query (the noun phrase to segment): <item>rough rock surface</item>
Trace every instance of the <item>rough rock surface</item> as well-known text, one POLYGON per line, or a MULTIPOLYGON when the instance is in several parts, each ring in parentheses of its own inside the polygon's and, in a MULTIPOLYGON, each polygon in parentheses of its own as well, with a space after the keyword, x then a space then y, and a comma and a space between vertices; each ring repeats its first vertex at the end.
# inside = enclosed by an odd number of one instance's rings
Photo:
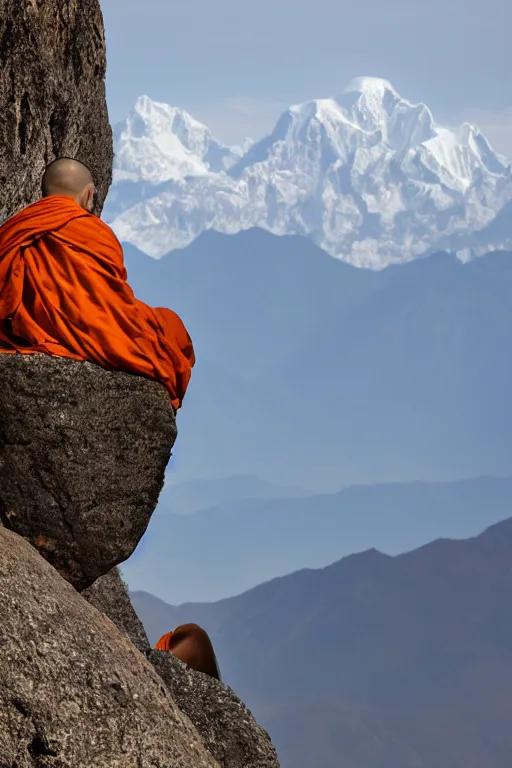
POLYGON ((207 752, 191 722, 178 708, 150 664, 112 623, 90 605, 25 541, 11 532, 0 528, 0 765, 10 768, 152 768, 219 768, 207 752))
POLYGON ((170 453, 177 433, 174 413, 165 389, 161 384, 139 376, 105 370, 93 364, 43 355, 0 355, 0 520, 3 525, 26 538, 80 591, 129 557, 144 533, 157 503, 170 453))
POLYGON ((203 674, 194 672, 168 652, 152 650, 147 657, 164 682, 180 710, 188 716, 202 737, 208 750, 223 768, 279 768, 276 752, 266 731, 257 724, 252 714, 229 687, 203 674))
POLYGON ((0 200, 0 221, 39 197, 41 179, 45 165, 57 156, 72 156, 86 163, 93 172, 98 191, 96 213, 100 212, 112 178, 113 146, 105 97, 106 52, 102 16, 98 0, 0 0, 0 186, 2 193, 0 200))
POLYGON ((118 568, 113 568, 110 572, 100 578, 91 586, 82 592, 82 596, 97 609, 111 620, 118 628, 128 636, 141 653, 146 654, 150 648, 149 642, 144 628, 133 608, 127 588, 123 581, 118 568))
POLYGON ((267 733, 256 722, 250 712, 229 687, 209 677, 189 669, 170 653, 152 650, 143 627, 134 610, 126 588, 116 568, 111 573, 101 578, 83 594, 93 605, 103 612, 123 631, 128 635, 140 650, 144 650, 147 657, 164 682, 181 711, 189 717, 202 737, 208 750, 223 768, 279 768, 276 752, 267 733))

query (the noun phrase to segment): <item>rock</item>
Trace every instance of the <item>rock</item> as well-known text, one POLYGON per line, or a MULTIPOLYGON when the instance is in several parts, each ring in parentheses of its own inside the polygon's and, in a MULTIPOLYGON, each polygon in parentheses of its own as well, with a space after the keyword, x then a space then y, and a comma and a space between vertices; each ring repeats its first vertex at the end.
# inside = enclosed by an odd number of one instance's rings
POLYGON ((178 708, 155 671, 124 634, 85 600, 21 537, 0 527, 0 765, 10 768, 171 768, 219 768, 207 752, 191 722, 178 708))
POLYGON ((258 725, 250 712, 229 687, 214 679, 190 669, 170 653, 152 650, 143 627, 134 610, 126 588, 117 568, 102 578, 83 594, 90 602, 109 617, 119 629, 125 632, 139 649, 143 651, 162 679, 181 711, 187 715, 198 730, 208 750, 223 768, 279 768, 276 752, 267 733, 258 725))
POLYGON ((163 485, 164 473, 177 432, 174 412, 165 389, 161 384, 136 375, 105 370, 93 364, 44 355, 5 355, 0 355, 0 522, 25 538, 69 581, 80 591, 130 556, 146 529, 163 485))
POLYGON ((149 660, 164 682, 172 697, 182 712, 188 716, 202 737, 207 748, 222 768, 279 768, 277 755, 267 732, 257 723, 249 710, 229 687, 212 678, 189 669, 169 652, 152 650, 148 655, 149 660))
POLYGON ((149 642, 144 628, 133 608, 129 595, 127 587, 123 581, 118 568, 113 568, 110 572, 96 580, 92 586, 82 592, 82 596, 92 605, 111 620, 120 630, 126 634, 141 653, 146 654, 150 648, 149 642))
POLYGON ((40 185, 45 165, 58 156, 72 156, 87 164, 92 170, 98 191, 96 213, 100 212, 112 178, 113 144, 105 97, 106 51, 102 16, 98 0, 22 0, 0 0, 0 164, 0 222, 40 196, 40 185))

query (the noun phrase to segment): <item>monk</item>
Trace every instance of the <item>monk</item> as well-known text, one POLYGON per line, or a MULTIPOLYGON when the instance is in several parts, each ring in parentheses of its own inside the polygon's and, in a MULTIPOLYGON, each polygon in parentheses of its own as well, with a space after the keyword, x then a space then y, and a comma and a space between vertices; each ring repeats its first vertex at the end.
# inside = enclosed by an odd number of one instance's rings
POLYGON ((156 644, 155 649, 169 651, 191 668, 214 678, 220 680, 220 671, 211 641, 206 631, 196 624, 185 624, 180 626, 173 631, 166 634, 156 644))
POLYGON ((28 354, 41 353, 92 362, 105 368, 140 375, 161 382, 166 388, 175 411, 181 407, 195 361, 192 342, 180 318, 168 308, 153 309, 137 299, 128 284, 121 245, 110 228, 93 214, 95 187, 90 171, 85 165, 73 159, 59 158, 48 166, 42 180, 42 198, 15 215, 0 227, 0 352, 28 354))

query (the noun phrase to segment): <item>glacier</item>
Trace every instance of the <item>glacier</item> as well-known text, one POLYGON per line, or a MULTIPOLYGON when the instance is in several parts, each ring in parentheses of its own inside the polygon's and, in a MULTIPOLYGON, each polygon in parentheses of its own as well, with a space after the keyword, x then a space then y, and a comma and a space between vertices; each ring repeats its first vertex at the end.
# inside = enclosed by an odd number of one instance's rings
POLYGON ((128 242, 155 259, 187 245, 210 228, 229 235, 258 226, 277 235, 299 235, 307 237, 333 256, 359 267, 377 269, 418 258, 443 249, 457 253, 465 262, 487 251, 512 247, 512 225, 493 226, 494 219, 512 202, 512 170, 510 162, 493 150, 478 128, 466 123, 455 129, 437 125, 428 106, 403 99, 388 81, 373 77, 358 77, 351 81, 340 95, 291 106, 278 120, 272 134, 254 143, 249 139, 237 147, 228 147, 215 139, 208 128, 181 109, 140 97, 126 120, 114 127, 115 153, 114 181, 103 215, 122 242, 128 242))

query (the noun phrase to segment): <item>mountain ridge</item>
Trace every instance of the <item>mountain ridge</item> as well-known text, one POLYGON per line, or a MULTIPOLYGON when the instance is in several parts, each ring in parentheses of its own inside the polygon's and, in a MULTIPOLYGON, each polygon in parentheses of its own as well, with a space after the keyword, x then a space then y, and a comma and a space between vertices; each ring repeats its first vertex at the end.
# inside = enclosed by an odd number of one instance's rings
POLYGON ((417 482, 348 487, 337 493, 297 498, 252 499, 228 501, 177 519, 173 513, 172 489, 161 501, 139 551, 122 568, 132 588, 142 589, 172 603, 201 602, 239 594, 259 584, 304 568, 322 568, 351 553, 377 549, 386 554, 393 555, 418 547, 439 536, 461 539, 476 534, 489 524, 504 520, 512 508, 512 478, 481 477, 456 482, 436 483, 417 482), (179 576, 184 573, 188 574, 185 582, 179 576))
POLYGON ((379 271, 361 270, 331 257, 308 240, 297 236, 278 237, 263 230, 251 230, 230 236, 208 231, 186 249, 158 261, 125 247, 129 280, 137 296, 153 306, 169 306, 182 317, 196 347, 197 362, 180 417, 180 431, 171 466, 180 480, 254 473, 267 482, 334 491, 348 484, 416 479, 445 480, 482 474, 505 475, 510 472, 510 398, 511 376, 507 330, 512 320, 510 302, 512 267, 511 254, 495 252, 464 264, 452 255, 436 255, 379 271))
MULTIPOLYGON (((332 255, 361 267, 379 269, 440 250, 461 250, 466 260, 483 252, 477 237, 473 250, 470 236, 488 228, 501 210, 512 198, 512 170, 509 162, 493 150, 479 130, 466 122, 457 129, 439 128, 427 106, 402 98, 388 82, 377 78, 356 78, 338 97, 314 100, 290 107, 278 120, 273 133, 250 146, 230 148, 215 140, 208 128, 178 108, 140 98, 125 122, 116 127, 115 183, 106 206, 106 217, 122 241, 129 242, 155 258, 187 245, 209 228, 230 234, 259 226, 279 235, 294 234, 307 237, 332 255), (464 232, 470 235, 469 242, 459 243, 464 232)), ((512 241, 512 227, 495 232, 487 248, 507 248, 512 241)))
POLYGON ((259 586, 240 596, 212 604, 191 604, 175 608, 133 592, 132 600, 154 643, 159 634, 185 621, 198 621, 211 633, 226 681, 240 692, 270 734, 278 750, 282 768, 337 768, 340 764, 352 768, 479 768, 483 765, 508 768, 512 739, 509 725, 512 714, 509 692, 512 683, 511 624, 509 608, 511 591, 512 519, 507 519, 466 540, 439 539, 413 551, 392 557, 369 551, 349 557, 320 570, 303 570, 259 586))
POLYGON ((236 475, 223 478, 207 480, 197 479, 184 483, 173 483, 174 477, 171 471, 167 476, 159 503, 165 505, 166 509, 171 509, 173 514, 187 515, 210 509, 228 502, 242 502, 252 499, 262 500, 266 499, 307 497, 313 495, 311 491, 296 487, 280 486, 265 482, 253 475, 236 475))

